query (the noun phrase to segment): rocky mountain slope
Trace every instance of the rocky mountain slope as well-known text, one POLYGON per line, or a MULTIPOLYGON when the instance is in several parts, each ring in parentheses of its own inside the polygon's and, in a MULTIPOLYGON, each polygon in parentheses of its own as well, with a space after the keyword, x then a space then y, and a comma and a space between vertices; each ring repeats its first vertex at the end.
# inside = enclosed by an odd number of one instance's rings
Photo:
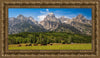
POLYGON ((36 21, 31 17, 24 17, 23 15, 19 15, 19 16, 16 17, 18 18, 9 18, 9 28, 8 26, 9 30, 9 34, 14 34, 22 32, 42 32, 46 31, 40 24, 39 25, 37 21, 36 21))
POLYGON ((54 14, 52 13, 51 13, 47 15, 45 19, 44 17, 44 20, 39 23, 46 29, 51 31, 62 32, 66 32, 79 33, 84 34, 91 35, 92 31, 92 24, 91 20, 86 19, 82 14, 80 14, 76 17, 72 19, 66 18, 63 16, 59 18, 56 18, 54 14))
POLYGON ((74 18, 71 19, 67 18, 66 18, 63 16, 59 18, 55 18, 57 17, 53 14, 55 13, 48 13, 48 15, 44 18, 45 19, 39 22, 41 23, 39 23, 31 17, 25 17, 22 15, 20 15, 16 18, 9 18, 9 34, 13 34, 23 32, 44 32, 48 31, 63 32, 76 33, 91 35, 92 31, 92 21, 87 19, 81 14, 80 14, 74 18))
POLYGON ((56 29, 59 25, 61 23, 60 20, 57 19, 53 13, 49 13, 44 19, 44 20, 39 23, 47 30, 50 30, 51 31, 56 29))

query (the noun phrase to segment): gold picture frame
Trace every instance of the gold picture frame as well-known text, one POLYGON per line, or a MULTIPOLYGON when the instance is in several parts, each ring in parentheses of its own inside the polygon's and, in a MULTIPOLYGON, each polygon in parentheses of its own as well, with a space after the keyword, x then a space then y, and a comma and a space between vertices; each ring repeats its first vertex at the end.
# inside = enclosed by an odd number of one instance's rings
POLYGON ((99 43, 100 39, 100 36, 99 38, 100 32, 100 28, 99 30, 100 26, 99 19, 100 19, 99 14, 100 16, 100 5, 99 7, 100 3, 99 0, 92 1, 90 0, 85 1, 81 0, 74 1, 72 0, 54 0, 56 1, 50 0, 52 1, 48 0, 33 0, 35 1, 31 0, 27 1, 28 0, 14 0, 16 1, 11 0, 7 1, 9 0, 4 0, 0 1, 0 24, 1 22, 0 27, 0 52, 1 52, 0 57, 4 58, 7 57, 16 57, 16 58, 21 56, 22 57, 26 57, 25 56, 29 57, 34 57, 36 58, 41 57, 45 58, 43 57, 51 57, 51 56, 55 58, 55 57, 59 57, 57 58, 62 57, 62 58, 64 57, 68 57, 72 58, 75 57, 80 58, 78 57, 82 57, 86 58, 85 57, 89 58, 89 57, 93 58, 96 57, 100 57, 100 51, 99 49, 100 45, 99 47, 100 41, 99 43), (8 50, 8 42, 7 44, 8 40, 7 42, 8 36, 8 8, 92 8, 92 27, 93 25, 92 30, 92 50, 19 50, 21 51, 17 50, 8 50), (24 56, 22 55, 26 55, 24 56))

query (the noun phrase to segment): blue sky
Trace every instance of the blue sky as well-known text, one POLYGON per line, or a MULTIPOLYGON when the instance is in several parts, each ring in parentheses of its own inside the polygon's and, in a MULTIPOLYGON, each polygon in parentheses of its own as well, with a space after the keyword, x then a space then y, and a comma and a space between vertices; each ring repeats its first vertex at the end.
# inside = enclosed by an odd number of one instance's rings
POLYGON ((53 12, 57 18, 62 17, 60 16, 65 16, 66 18, 70 18, 70 19, 74 17, 75 17, 80 14, 84 15, 87 19, 91 20, 92 18, 92 9, 90 8, 9 8, 8 10, 9 14, 8 12, 9 19, 11 17, 16 17, 20 14, 21 14, 27 17, 32 16, 35 20, 40 21, 44 19, 47 14, 53 12))

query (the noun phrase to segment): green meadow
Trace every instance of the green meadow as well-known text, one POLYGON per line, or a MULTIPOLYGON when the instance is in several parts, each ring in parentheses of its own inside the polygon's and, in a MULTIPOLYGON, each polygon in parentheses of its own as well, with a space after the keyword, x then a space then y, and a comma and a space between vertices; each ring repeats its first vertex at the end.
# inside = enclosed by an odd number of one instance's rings
POLYGON ((47 45, 39 46, 41 45, 35 46, 25 46, 25 44, 20 44, 23 46, 19 47, 18 48, 18 44, 13 44, 8 46, 8 49, 11 50, 91 50, 92 48, 92 44, 90 43, 86 44, 59 44, 47 45))

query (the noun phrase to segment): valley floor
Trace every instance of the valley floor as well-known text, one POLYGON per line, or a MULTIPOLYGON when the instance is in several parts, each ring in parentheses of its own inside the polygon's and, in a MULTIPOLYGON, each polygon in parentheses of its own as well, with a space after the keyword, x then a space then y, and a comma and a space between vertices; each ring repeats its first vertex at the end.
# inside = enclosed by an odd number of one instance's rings
POLYGON ((35 46, 25 46, 25 44, 21 44, 20 48, 19 46, 18 48, 18 44, 16 44, 8 45, 8 50, 91 50, 92 48, 92 44, 91 43, 87 43, 83 44, 85 43, 79 44, 61 44, 57 43, 59 44, 48 45, 44 45, 40 46, 41 45, 35 46))

